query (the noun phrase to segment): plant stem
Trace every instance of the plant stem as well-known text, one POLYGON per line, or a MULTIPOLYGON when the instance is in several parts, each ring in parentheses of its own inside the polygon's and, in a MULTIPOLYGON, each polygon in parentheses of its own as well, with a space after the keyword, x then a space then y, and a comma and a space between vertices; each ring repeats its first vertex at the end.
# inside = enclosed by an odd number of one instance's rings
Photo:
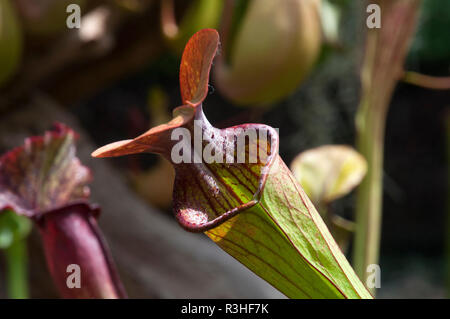
POLYGON ((382 207, 382 178, 383 164, 384 142, 385 112, 376 112, 373 107, 367 107, 369 102, 363 100, 362 104, 368 104, 361 107, 357 115, 360 120, 364 122, 360 127, 357 143, 357 147, 361 154, 366 158, 368 166, 367 174, 358 189, 356 205, 356 219, 354 257, 354 265, 355 271, 363 281, 366 277, 366 269, 368 265, 378 263, 380 237, 381 233, 382 207))
MULTIPOLYGON (((368 29, 367 34, 364 63, 361 70, 362 95, 356 118, 357 138, 357 150, 366 158, 368 165, 367 174, 358 188, 356 206, 356 221, 354 250, 353 254, 355 271, 362 281, 366 281, 368 275, 366 271, 367 267, 372 264, 378 264, 382 214, 382 181, 384 146, 384 136, 386 116, 394 89, 397 83, 403 76, 403 66, 412 36, 413 36, 421 2, 420 0, 376 0, 375 2, 381 7, 382 17, 382 27, 378 29, 368 29)), ((375 295, 373 288, 371 293, 375 295)))
POLYGON ((26 239, 20 239, 14 241, 10 247, 5 250, 6 254, 7 264, 7 289, 9 298, 16 299, 25 299, 29 297, 28 286, 27 261, 27 256, 26 239))
POLYGON ((446 90, 450 89, 450 77, 438 77, 426 75, 410 71, 404 73, 403 81, 404 82, 426 88, 438 90, 446 90))

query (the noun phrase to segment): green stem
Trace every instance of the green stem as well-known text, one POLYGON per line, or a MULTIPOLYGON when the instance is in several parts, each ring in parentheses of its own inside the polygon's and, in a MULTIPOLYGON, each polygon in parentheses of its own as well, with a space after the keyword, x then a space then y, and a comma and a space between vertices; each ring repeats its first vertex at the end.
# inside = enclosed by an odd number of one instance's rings
MULTIPOLYGON (((420 0, 374 0, 381 8, 383 15, 383 27, 379 29, 369 29, 367 33, 364 62, 361 72, 362 96, 356 119, 357 131, 357 149, 366 158, 368 165, 367 174, 358 189, 356 205, 356 219, 354 253, 354 269, 364 283, 368 278, 367 267, 372 264, 378 264, 382 211, 382 181, 385 125, 386 117, 392 95, 396 85, 403 75, 403 66, 410 42, 414 32, 421 2, 420 0)), ((372 290, 373 296, 376 291, 372 290)))
POLYGON ((407 83, 426 88, 438 90, 446 90, 450 89, 450 77, 438 77, 425 75, 415 72, 409 71, 405 72, 402 80, 407 83))
POLYGON ((24 239, 13 241, 12 245, 5 250, 6 254, 7 266, 7 289, 9 298, 16 299, 24 299, 29 297, 28 288, 27 259, 27 255, 26 240, 24 239))
POLYGON ((384 142, 385 112, 370 106, 368 100, 364 98, 357 115, 359 123, 357 146, 360 153, 366 158, 368 166, 367 174, 358 189, 356 207, 356 221, 354 251, 354 270, 364 282, 367 276, 366 270, 368 265, 378 263, 379 251, 379 246, 381 231, 382 209, 382 178, 383 164, 384 142))

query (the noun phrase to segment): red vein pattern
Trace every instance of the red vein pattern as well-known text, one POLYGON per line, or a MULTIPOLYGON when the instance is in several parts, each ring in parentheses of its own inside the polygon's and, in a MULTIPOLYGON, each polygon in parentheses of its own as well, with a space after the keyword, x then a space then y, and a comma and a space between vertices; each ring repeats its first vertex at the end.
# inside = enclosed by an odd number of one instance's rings
POLYGON ((370 295, 354 274, 317 212, 278 155, 278 135, 274 129, 261 124, 247 124, 220 130, 211 126, 203 114, 202 105, 207 93, 210 67, 218 46, 217 31, 206 29, 195 34, 187 44, 182 60, 180 71, 180 87, 184 110, 193 110, 191 114, 175 125, 169 125, 156 132, 151 130, 136 139, 107 145, 92 154, 97 157, 121 155, 142 152, 143 145, 148 146, 144 151, 160 153, 173 162, 176 172, 173 197, 174 214, 182 227, 191 232, 204 232, 223 249, 288 296, 294 298, 349 298, 370 297, 370 295), (195 141, 178 141, 186 146, 188 163, 173 160, 169 155, 174 143, 169 137, 174 128, 186 128, 195 139, 195 132, 200 132, 204 138, 198 150, 195 141), (212 150, 211 154, 222 156, 220 160, 207 161, 204 157, 205 150, 212 150), (258 133, 255 139, 245 138, 248 128, 259 133, 267 133, 266 138, 258 133), (250 160, 253 155, 257 155, 254 164, 250 160), (131 149, 122 149, 123 145, 129 145, 131 149))
MULTIPOLYGON (((208 125, 203 126, 204 131, 213 131, 216 141, 215 145, 222 148, 214 150, 222 154, 230 152, 233 163, 226 163, 225 154, 223 158, 225 163, 212 162, 175 164, 176 176, 174 186, 174 212, 181 226, 190 231, 198 232, 213 228, 219 223, 223 222, 259 200, 259 196, 265 177, 265 172, 269 169, 270 163, 276 154, 277 146, 277 139, 276 132, 269 127, 255 124, 255 128, 268 135, 268 138, 255 141, 245 140, 244 156, 247 162, 238 164, 237 143, 240 134, 245 134, 243 128, 248 128, 248 125, 219 130, 208 125), (270 152, 267 157, 257 155, 255 163, 249 163, 251 149, 260 150, 270 152), (225 139, 233 141, 233 145, 222 143, 225 139), (249 147, 249 143, 256 143, 256 148, 249 147)), ((202 150, 207 145, 205 141, 202 150)), ((192 161, 194 157, 192 153, 191 157, 192 161)))

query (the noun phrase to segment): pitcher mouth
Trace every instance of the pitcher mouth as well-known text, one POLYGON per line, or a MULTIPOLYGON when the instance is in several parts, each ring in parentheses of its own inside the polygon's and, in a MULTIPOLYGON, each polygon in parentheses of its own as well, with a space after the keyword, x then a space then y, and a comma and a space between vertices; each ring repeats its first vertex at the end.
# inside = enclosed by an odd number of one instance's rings
MULTIPOLYGON (((247 161, 243 163, 236 161, 232 163, 220 162, 183 163, 174 165, 176 172, 173 197, 173 206, 175 215, 180 225, 187 230, 193 232, 202 232, 216 227, 241 212, 259 203, 268 176, 273 163, 278 153, 278 136, 275 130, 269 126, 258 124, 246 124, 220 130, 215 128, 215 135, 230 137, 236 142, 239 136, 236 132, 245 132, 244 128, 250 126, 255 129, 266 132, 270 137, 266 140, 257 140, 254 145, 259 149, 260 145, 264 143, 264 151, 270 150, 263 161, 258 157, 256 162, 252 163, 248 161, 250 153, 247 152, 245 157, 247 161)), ((252 146, 249 142, 246 146, 247 151, 252 146)))

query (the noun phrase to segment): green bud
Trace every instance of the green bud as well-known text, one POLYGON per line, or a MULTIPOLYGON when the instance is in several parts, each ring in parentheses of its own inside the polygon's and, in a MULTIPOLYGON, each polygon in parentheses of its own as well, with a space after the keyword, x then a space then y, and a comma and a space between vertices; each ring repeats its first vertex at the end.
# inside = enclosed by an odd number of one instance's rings
MULTIPOLYGON (((221 58, 215 69, 215 77, 216 83, 221 93, 237 104, 257 104, 262 105, 274 103, 292 93, 304 79, 314 64, 319 53, 321 44, 321 25, 319 15, 320 0, 257 0, 249 3, 244 16, 232 40, 232 47, 224 49, 229 53, 229 57, 221 58)), ((230 39, 224 39, 224 46, 231 43, 230 39)))

